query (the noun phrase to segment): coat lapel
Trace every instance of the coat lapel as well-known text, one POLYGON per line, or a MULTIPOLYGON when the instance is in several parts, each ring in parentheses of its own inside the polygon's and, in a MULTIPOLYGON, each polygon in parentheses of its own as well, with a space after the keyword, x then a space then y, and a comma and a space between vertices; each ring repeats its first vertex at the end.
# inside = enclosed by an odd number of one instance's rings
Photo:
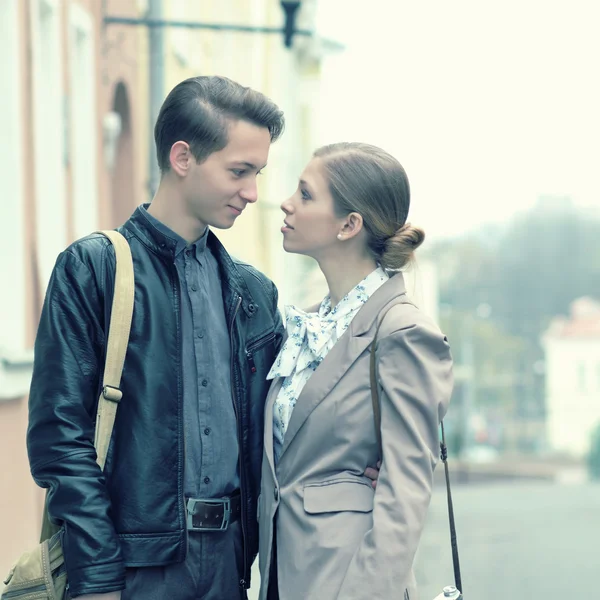
POLYGON ((264 447, 267 458, 273 474, 274 480, 276 480, 275 471, 274 448, 273 425, 273 419, 274 403, 280 390, 284 380, 285 379, 281 377, 274 380, 270 388, 265 405, 264 434, 264 447))
MULTIPOLYGON (((391 301, 406 292, 402 274, 398 273, 379 288, 374 293, 353 319, 348 329, 332 348, 302 390, 292 413, 284 439, 280 461, 296 435, 311 413, 326 397, 358 358, 369 346, 375 335, 375 322, 380 311, 391 301)), ((272 417, 274 401, 282 383, 282 378, 275 392, 274 385, 268 401, 267 416, 269 434, 265 433, 265 442, 270 451, 270 460, 273 467, 272 417)))
POLYGON ((288 427, 285 434, 281 460, 295 436, 314 409, 321 403, 356 360, 366 349, 372 340, 372 336, 365 336, 357 337, 353 336, 350 327, 332 348, 303 388, 292 413, 288 427))

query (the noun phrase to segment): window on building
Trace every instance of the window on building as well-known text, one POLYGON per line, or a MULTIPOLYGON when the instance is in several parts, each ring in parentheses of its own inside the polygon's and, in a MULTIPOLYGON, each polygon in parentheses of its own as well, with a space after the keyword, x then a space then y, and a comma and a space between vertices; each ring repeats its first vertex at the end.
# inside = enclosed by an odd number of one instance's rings
POLYGON ((0 180, 2 184, 2 197, 0 201, 0 221, 3 225, 0 241, 0 281, 8 286, 5 293, 0 294, 0 358, 10 352, 22 350, 25 345, 26 320, 25 249, 23 239, 24 227, 23 182, 23 151, 22 138, 23 117, 21 91, 22 76, 21 67, 19 37, 20 30, 18 19, 19 0, 3 0, 0 4, 0 71, 2 75, 3 91, 0 95, 0 115, 2 115, 2 133, 0 137, 0 180))
POLYGON ((62 82, 62 49, 60 30, 61 2, 57 0, 31 0, 31 28, 33 71, 33 109, 35 180, 35 197, 37 232, 37 262, 39 274, 39 284, 43 295, 57 257, 67 244, 67 223, 65 173, 65 115, 67 108, 62 82))
POLYGON ((70 25, 69 55, 70 81, 70 108, 71 156, 73 184, 73 213, 74 233, 76 238, 83 237, 95 229, 98 223, 97 176, 97 163, 96 148, 97 144, 95 84, 94 35, 93 21, 91 15, 77 4, 71 4, 69 17, 70 25))

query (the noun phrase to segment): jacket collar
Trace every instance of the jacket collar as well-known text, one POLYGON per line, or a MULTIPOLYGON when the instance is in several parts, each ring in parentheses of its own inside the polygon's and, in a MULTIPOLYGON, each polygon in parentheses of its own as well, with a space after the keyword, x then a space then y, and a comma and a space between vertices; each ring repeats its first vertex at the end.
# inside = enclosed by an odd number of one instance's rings
MULTIPOLYGON (((353 319, 349 327, 351 336, 356 337, 362 336, 372 328, 377 317, 386 306, 394 301, 399 297, 406 294, 406 289, 403 274, 400 272, 396 273, 388 273, 391 278, 382 285, 371 295, 369 299, 361 308, 353 319)), ((321 302, 306 309, 306 312, 318 312, 321 302)))
MULTIPOLYGON (((166 227, 158 227, 149 216, 147 212, 148 204, 144 204, 136 209, 124 226, 128 230, 145 244, 153 252, 157 254, 170 263, 174 263, 177 253, 180 249, 180 237, 166 227)), ((253 298, 247 285, 234 262, 215 234, 209 229, 206 238, 206 245, 211 251, 217 261, 225 294, 226 288, 232 293, 242 298, 242 308, 248 317, 252 317, 256 312, 257 305, 253 298)))
POLYGON ((350 325, 351 335, 355 337, 362 336, 371 330, 375 324, 377 318, 385 308, 399 297, 406 294, 406 289, 403 274, 399 272, 395 274, 390 273, 390 279, 387 281, 376 290, 355 316, 350 325))

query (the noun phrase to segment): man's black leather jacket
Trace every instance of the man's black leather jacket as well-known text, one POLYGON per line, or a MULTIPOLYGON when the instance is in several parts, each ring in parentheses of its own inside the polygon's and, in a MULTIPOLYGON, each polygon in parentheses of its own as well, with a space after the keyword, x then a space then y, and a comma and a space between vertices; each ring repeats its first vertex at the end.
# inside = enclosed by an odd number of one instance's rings
MULTIPOLYGON (((121 385, 122 395, 104 474, 98 468, 93 444, 97 401, 100 392, 114 281, 115 252, 107 239, 97 233, 74 243, 59 256, 48 288, 36 340, 27 443, 32 473, 37 484, 49 488, 48 505, 52 521, 64 525, 63 542, 71 596, 123 589, 125 581, 125 567, 156 566, 184 560, 188 548, 183 483, 184 455, 180 304, 181 293, 174 261, 175 241, 156 230, 139 208, 119 231, 127 238, 132 251, 136 281, 134 315, 121 385)), ((239 440, 245 563, 242 587, 249 587, 251 565, 258 549, 257 512, 262 452, 263 410, 268 387, 266 377, 279 349, 283 330, 277 306, 277 291, 272 282, 251 266, 231 259, 214 234, 210 233, 208 243, 220 265, 224 305, 230 331, 232 353, 231 376, 239 440)))

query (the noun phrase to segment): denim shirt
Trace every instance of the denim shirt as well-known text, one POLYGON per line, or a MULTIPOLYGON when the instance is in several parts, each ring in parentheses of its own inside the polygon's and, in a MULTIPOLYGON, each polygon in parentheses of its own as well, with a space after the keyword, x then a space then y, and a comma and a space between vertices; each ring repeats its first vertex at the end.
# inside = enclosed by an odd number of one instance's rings
POLYGON ((143 209, 150 222, 165 235, 177 241, 175 263, 180 282, 184 416, 185 456, 184 493, 186 497, 201 498, 212 498, 228 495, 240 486, 238 463, 239 453, 236 418, 233 402, 231 382, 231 352, 229 332, 223 303, 221 282, 217 260, 207 246, 208 228, 200 239, 191 245, 143 209))

